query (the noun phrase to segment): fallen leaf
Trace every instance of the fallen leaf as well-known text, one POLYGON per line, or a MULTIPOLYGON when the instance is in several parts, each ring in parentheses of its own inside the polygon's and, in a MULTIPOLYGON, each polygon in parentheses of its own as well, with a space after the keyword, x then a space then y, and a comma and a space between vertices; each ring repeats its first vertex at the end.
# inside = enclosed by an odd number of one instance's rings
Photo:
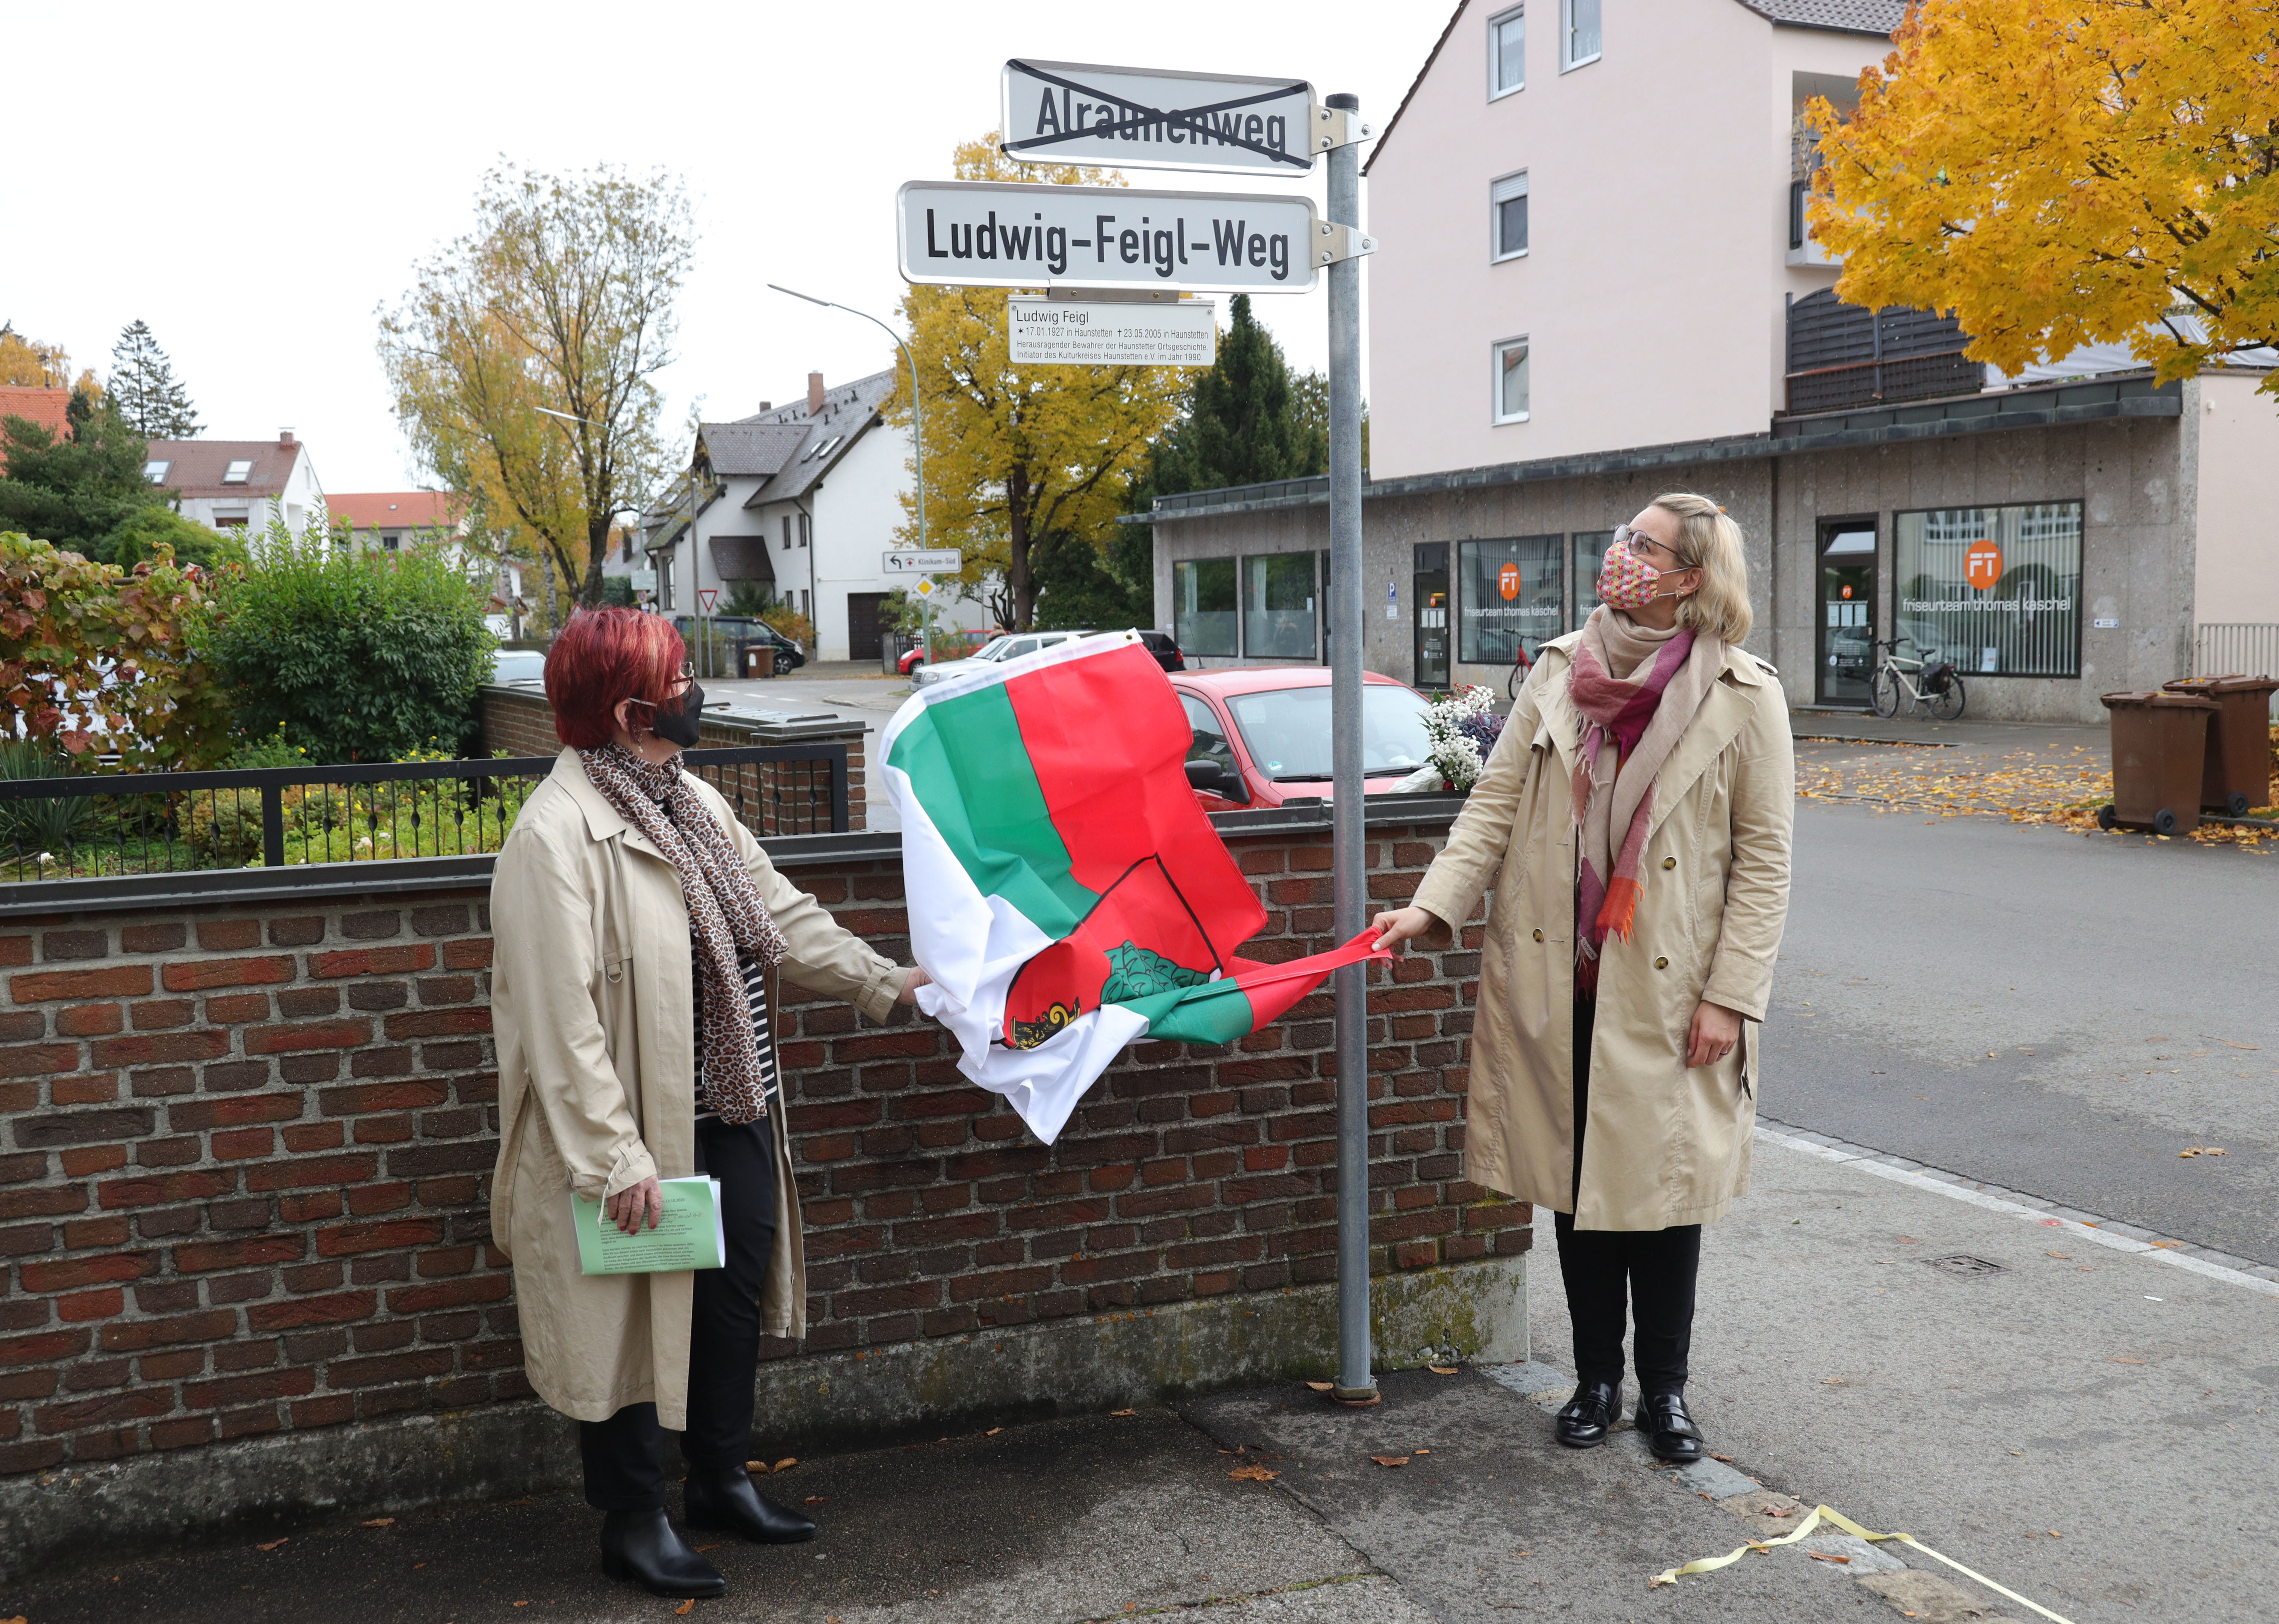
POLYGON ((1838 1565, 1848 1565, 1851 1559, 1848 1556, 1808 1551, 1806 1554, 1813 1559, 1838 1565))
POLYGON ((1255 1464, 1247 1464, 1232 1469, 1228 1474, 1229 1478, 1242 1481, 1270 1482, 1279 1476, 1278 1472, 1255 1464))
POLYGON ((830 1497, 819 1495, 810 1495, 803 1499, 802 1504, 810 1505, 817 1505, 828 1503, 830 1497))
POLYGON ((382 1528, 393 1525, 396 1519, 390 1517, 383 1517, 364 1521, 360 1526, 370 1528, 382 1528))
POLYGON ((1903 1244, 1921 1244, 1915 1237, 1908 1237, 1902 1235, 1895 1237, 1903 1244))
POLYGON ((693 1547, 695 1551, 700 1553, 719 1548, 720 1543, 715 1542, 709 1544, 697 1545, 693 1547))
POLYGON ((1439 1375, 1452 1375, 1459 1373, 1459 1367, 1451 1366, 1430 1365, 1426 1367, 1432 1374, 1439 1375))
POLYGON ((2053 1252, 2048 1252, 2046 1255, 2064 1260, 2070 1260, 2069 1254, 2060 1253, 2053 1252))
POLYGON ((1768 1506, 1761 1509, 1758 1514, 1773 1518, 1785 1518, 1795 1514, 1801 1508, 1798 1505, 1785 1506, 1768 1506))
POLYGON ((1304 1384, 1313 1390, 1319 1392, 1325 1392, 1332 1390, 1335 1384, 1331 1382, 1319 1382, 1308 1381, 1304 1384))
POLYGON ((771 1468, 767 1462, 761 1460, 747 1460, 745 1468, 750 1473, 764 1475, 770 1472, 771 1468))
POLYGON ((1848 1384, 1845 1378, 1832 1377, 1822 1379, 1822 1384, 1828 1385, 1840 1385, 1848 1384))
POLYGON ((2145 1360, 2120 1356, 2114 1356, 2107 1361, 2133 1365, 2141 1365, 2145 1363, 2145 1360))
POLYGON ((285 1536, 273 1541, 259 1544, 257 1548, 264 1552, 273 1551, 288 1542, 289 1536, 285 1536))
POLYGON ((412 1565, 415 1571, 423 1568, 429 1564, 426 1562, 412 1565))
POLYGON ((1378 1456, 1371 1456, 1370 1459, 1377 1464, 1383 1467, 1393 1468, 1403 1467, 1409 1463, 1409 1458, 1406 1456, 1398 1457, 1378 1456))
POLYGON ((986 1437, 997 1436, 1005 1429, 1001 1426, 987 1429, 983 1436, 986 1437))
POLYGON ((797 1465, 800 1461, 795 1458, 786 1458, 774 1463, 773 1471, 779 1474, 797 1465))
POLYGON ((2061 1538, 2064 1536, 2058 1531, 2053 1529, 2045 1530, 2050 1537, 2058 1538, 2061 1538))
POLYGON ((678 1607, 673 1610, 676 1616, 684 1616, 689 1613, 693 1609, 694 1598, 683 1600, 678 1607))
POLYGON ((1432 1452, 1430 1448, 1421 1447, 1412 1452, 1416 1455, 1427 1455, 1432 1452))
POLYGON ((1730 1455, 1712 1453, 1710 1459, 1727 1464, 1731 1464, 1733 1459, 1730 1455))
POLYGON ((1111 1418, 1124 1417, 1130 1417, 1136 1414, 1136 1408, 1126 1408, 1110 1412, 1111 1418))
POLYGON ((2241 1044, 2220 1039, 2225 1045, 2238 1050, 2255 1051, 2259 1050, 2259 1046, 2241 1044))

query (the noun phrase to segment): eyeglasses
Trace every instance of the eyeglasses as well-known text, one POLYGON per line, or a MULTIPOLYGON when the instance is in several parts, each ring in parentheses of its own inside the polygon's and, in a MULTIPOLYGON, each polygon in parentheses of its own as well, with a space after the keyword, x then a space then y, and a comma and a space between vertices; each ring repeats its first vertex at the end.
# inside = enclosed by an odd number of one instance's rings
POLYGON ((1642 557, 1655 550, 1664 553, 1680 568, 1692 568, 1677 551, 1644 532, 1625 525, 1616 528, 1613 534, 1611 545, 1642 557))
POLYGON ((697 674, 694 660, 683 663, 677 674, 678 679, 685 681, 693 681, 697 674))

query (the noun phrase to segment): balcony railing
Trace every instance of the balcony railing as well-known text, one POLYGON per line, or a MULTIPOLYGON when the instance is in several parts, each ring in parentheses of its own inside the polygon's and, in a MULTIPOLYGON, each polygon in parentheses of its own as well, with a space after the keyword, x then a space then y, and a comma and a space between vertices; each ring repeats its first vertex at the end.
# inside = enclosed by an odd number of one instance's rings
POLYGON ((1792 415, 1848 410, 1978 391, 1984 385, 1984 364, 1968 359, 1958 349, 1819 368, 1786 374, 1786 411, 1792 415))

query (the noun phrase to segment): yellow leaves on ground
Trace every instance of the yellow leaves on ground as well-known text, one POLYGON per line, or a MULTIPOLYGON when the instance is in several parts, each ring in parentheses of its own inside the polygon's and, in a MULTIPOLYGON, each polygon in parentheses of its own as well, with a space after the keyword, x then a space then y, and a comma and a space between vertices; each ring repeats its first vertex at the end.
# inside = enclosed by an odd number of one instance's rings
MULTIPOLYGON (((1796 771, 1799 799, 1855 802, 1898 811, 1999 817, 2018 823, 2055 825, 2089 835, 2098 835, 2097 811, 2114 799, 2108 752, 2101 746, 2022 744, 1999 750, 1861 743, 1845 751, 1800 753, 1796 771)), ((2260 849, 2279 837, 2268 830, 2205 823, 2188 838, 2198 843, 2260 849)), ((2140 831, 2115 831, 2113 838, 2145 839, 2140 831)))
POLYGON ((1270 1482, 1278 1477, 1279 1472, 1255 1463, 1247 1463, 1230 1470, 1227 1475, 1232 1479, 1240 1481, 1270 1482))
POLYGON ((799 1464, 796 1458, 787 1458, 771 1465, 764 1460, 748 1460, 746 1464, 748 1472, 758 1475, 764 1475, 781 1472, 799 1464))

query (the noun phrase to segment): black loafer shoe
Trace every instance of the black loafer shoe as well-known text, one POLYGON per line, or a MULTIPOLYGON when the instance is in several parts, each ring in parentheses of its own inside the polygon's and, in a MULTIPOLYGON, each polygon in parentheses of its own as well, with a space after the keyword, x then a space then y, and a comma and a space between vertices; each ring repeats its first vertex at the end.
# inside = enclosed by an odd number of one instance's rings
POLYGON ((1593 1447, 1604 1442, 1619 1412, 1619 1392, 1615 1385, 1600 1382, 1588 1382, 1579 1384, 1573 1397, 1555 1415, 1554 1436, 1561 1444, 1574 1448, 1593 1447))
POLYGON ((739 1468, 724 1475, 701 1475, 693 1471, 685 1483, 685 1519, 691 1528, 731 1530, 753 1542, 771 1544, 800 1543, 814 1539, 817 1527, 810 1520, 775 1503, 756 1491, 748 1471, 739 1468))
POLYGON ((675 1597, 716 1597, 725 1594, 727 1582, 702 1557, 697 1554, 671 1526, 663 1508, 605 1513, 601 1537, 602 1568, 607 1576, 635 1583, 658 1596, 675 1597))
POLYGON ((1671 1464, 1683 1465, 1699 1461, 1704 1454, 1704 1437, 1686 1410, 1682 1394, 1642 1395, 1635 1416, 1636 1428, 1646 1436, 1651 1452, 1660 1459, 1671 1464))

